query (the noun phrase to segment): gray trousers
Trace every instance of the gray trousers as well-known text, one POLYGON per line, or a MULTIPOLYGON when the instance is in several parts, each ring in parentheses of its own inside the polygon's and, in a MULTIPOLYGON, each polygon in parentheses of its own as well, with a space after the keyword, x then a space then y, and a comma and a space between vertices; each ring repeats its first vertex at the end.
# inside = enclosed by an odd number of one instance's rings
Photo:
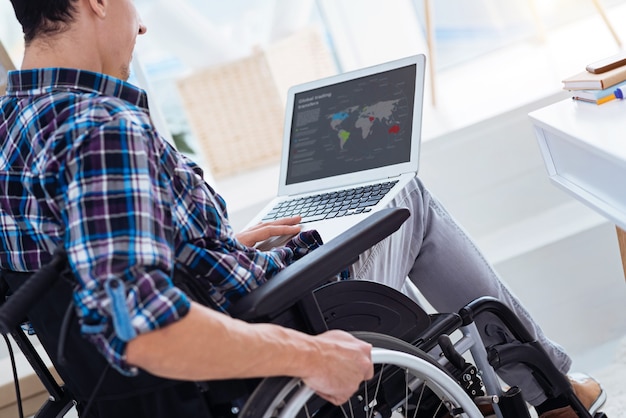
MULTIPOLYGON (((352 269, 353 278, 378 281, 402 291, 408 277, 433 307, 440 312, 456 312, 469 302, 481 296, 492 296, 502 301, 510 307, 534 336, 539 341, 559 370, 565 373, 570 369, 571 360, 561 347, 548 339, 523 306, 502 281, 469 237, 417 178, 408 184, 389 206, 405 207, 410 210, 411 216, 398 231, 362 255, 352 269)), ((499 369, 499 375, 508 385, 521 387, 525 399, 534 406, 548 399, 525 365, 515 366, 499 369)), ((488 313, 476 321, 486 346, 499 342, 512 339, 498 319, 488 313)))

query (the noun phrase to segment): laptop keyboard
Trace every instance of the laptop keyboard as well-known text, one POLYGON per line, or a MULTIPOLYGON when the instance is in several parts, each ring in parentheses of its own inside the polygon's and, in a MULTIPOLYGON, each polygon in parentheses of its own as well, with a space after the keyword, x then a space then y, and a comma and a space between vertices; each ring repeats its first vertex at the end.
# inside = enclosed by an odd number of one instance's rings
POLYGON ((269 221, 281 218, 298 215, 302 216, 302 223, 328 219, 362 213, 370 212, 373 206, 377 204, 399 180, 358 187, 335 192, 331 192, 283 201, 278 203, 263 219, 263 221, 269 221))

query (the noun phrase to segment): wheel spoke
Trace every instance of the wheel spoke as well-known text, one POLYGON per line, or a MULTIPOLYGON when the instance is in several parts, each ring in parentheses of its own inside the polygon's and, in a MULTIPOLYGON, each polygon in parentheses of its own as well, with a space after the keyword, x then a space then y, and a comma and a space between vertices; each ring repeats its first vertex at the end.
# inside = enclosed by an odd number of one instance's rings
POLYGON ((443 406, 443 400, 439 405, 433 416, 433 418, 435 418, 439 412, 441 408, 442 404, 443 406))
POLYGON ((405 369, 405 396, 404 413, 404 417, 406 418, 408 414, 408 408, 409 402, 408 404, 409 396, 409 378, 408 380, 409 373, 408 369, 405 369))
MULTIPOLYGON (((364 384, 364 404, 365 406, 369 405, 368 385, 367 382, 368 381, 365 381, 364 384)), ((364 409, 364 410, 367 415, 367 409, 364 409)))
POLYGON ((420 394, 417 403, 415 407, 414 418, 416 418, 421 404, 426 387, 426 383, 422 384, 420 394))
POLYGON ((382 365, 381 370, 379 374, 373 399, 372 400, 373 405, 370 405, 370 403, 367 403, 368 407, 368 418, 372 418, 375 410, 374 408, 376 405, 376 401, 378 397, 378 393, 380 388, 383 374, 385 369, 385 365, 382 365))
POLYGON ((352 406, 352 398, 351 398, 349 399, 348 400, 348 406, 350 409, 350 418, 354 418, 354 408, 352 406))
POLYGON ((386 336, 373 339, 376 344, 383 346, 372 351, 372 358, 378 370, 378 376, 363 385, 357 395, 341 406, 334 406, 317 397, 312 397, 315 393, 305 385, 299 388, 289 379, 266 379, 267 385, 261 385, 255 390, 254 399, 249 399, 244 409, 249 406, 251 414, 242 416, 253 418, 258 417, 291 417, 296 416, 322 418, 336 417, 351 418, 377 418, 381 416, 376 412, 393 411, 393 417, 414 418, 434 417, 449 410, 449 407, 462 408, 468 417, 478 418, 482 416, 476 406, 454 379, 425 353, 399 340, 386 336), (415 408, 411 414, 409 408, 415 408))
POLYGON ((345 410, 344 406, 342 405, 341 404, 340 408, 344 417, 345 418, 349 418, 347 412, 345 410))

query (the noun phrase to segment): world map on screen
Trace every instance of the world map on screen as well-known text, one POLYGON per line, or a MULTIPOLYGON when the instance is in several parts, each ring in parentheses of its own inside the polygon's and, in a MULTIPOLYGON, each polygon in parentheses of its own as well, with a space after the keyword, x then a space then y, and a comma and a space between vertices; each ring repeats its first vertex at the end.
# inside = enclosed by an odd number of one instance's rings
POLYGON ((356 135, 362 139, 366 140, 372 132, 375 125, 381 123, 385 125, 389 134, 397 134, 400 130, 400 126, 393 114, 397 111, 400 100, 390 100, 388 101, 381 101, 371 105, 361 106, 353 106, 327 116, 330 121, 330 125, 333 130, 337 132, 340 148, 343 149, 347 142, 356 135))

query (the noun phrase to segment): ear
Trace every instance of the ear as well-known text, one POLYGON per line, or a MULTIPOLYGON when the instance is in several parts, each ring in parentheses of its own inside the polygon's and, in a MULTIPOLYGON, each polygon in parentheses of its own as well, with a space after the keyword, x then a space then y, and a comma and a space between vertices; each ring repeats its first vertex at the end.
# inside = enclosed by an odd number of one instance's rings
POLYGON ((108 7, 109 0, 87 0, 89 6, 93 13, 100 18, 105 18, 108 7))

